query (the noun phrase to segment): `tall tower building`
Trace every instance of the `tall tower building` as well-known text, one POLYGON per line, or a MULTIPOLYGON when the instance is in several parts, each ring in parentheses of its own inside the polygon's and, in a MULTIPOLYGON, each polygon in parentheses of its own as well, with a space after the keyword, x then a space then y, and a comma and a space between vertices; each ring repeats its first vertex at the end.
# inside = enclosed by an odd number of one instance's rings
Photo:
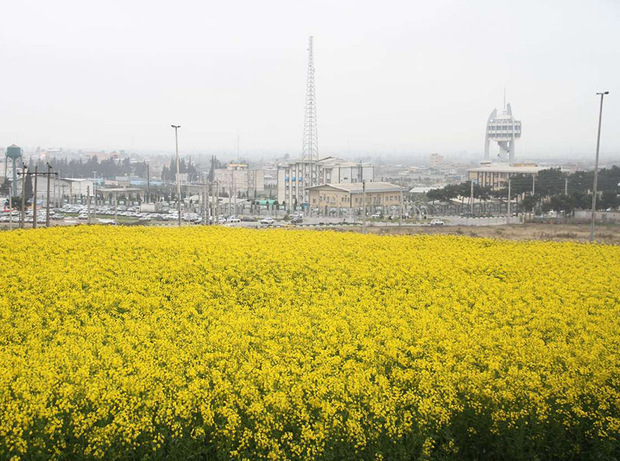
POLYGON ((513 116, 510 102, 506 106, 502 114, 498 115, 495 108, 488 118, 486 129, 484 159, 487 160, 491 159, 489 151, 491 142, 496 142, 499 147, 499 152, 498 156, 500 160, 513 162, 515 158, 515 141, 521 137, 521 121, 516 120, 513 116))

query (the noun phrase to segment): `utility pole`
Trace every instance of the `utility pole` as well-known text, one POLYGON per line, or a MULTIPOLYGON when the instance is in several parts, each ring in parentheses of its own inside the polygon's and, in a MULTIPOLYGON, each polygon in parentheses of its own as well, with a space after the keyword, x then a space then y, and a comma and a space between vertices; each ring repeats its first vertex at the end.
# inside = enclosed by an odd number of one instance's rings
POLYGON ((234 178, 233 174, 233 170, 231 169, 230 181, 229 192, 229 196, 228 213, 229 217, 232 213, 231 211, 232 209, 232 195, 234 178))
POLYGON ((474 203, 474 182, 472 178, 470 181, 470 213, 473 217, 474 203))
POLYGON ((178 129, 182 126, 178 125, 171 125, 172 128, 174 128, 175 132, 176 160, 176 168, 177 172, 176 177, 177 194, 178 210, 178 227, 181 227, 181 199, 180 176, 180 166, 178 148, 178 129))
POLYGON ((568 177, 566 177, 565 180, 564 195, 568 195, 568 177))
MULTIPOLYGON (((213 209, 212 208, 213 202, 212 198, 213 192, 213 186, 211 181, 209 179, 208 183, 207 204, 207 209, 208 213, 207 220, 207 224, 212 224, 213 209)), ((208 173, 204 176, 208 179, 208 173)))
POLYGON ((592 209, 591 226, 590 239, 590 243, 593 243, 594 237, 595 217, 596 203, 597 193, 598 171, 599 156, 600 140, 602 117, 603 101, 604 95, 609 94, 606 90, 605 92, 597 93, 597 95, 600 95, 600 104, 599 119, 597 139, 596 153, 594 175, 593 192, 592 209))
POLYGON ((97 186, 96 182, 93 182, 93 195, 94 201, 93 214, 93 218, 94 222, 97 222, 97 216, 96 218, 97 208, 97 186))
POLYGON ((46 204, 46 227, 50 227, 50 184, 51 170, 51 166, 48 162, 47 167, 47 188, 46 195, 47 199, 46 204))
POLYGON ((403 211, 404 202, 403 204, 404 198, 404 196, 402 183, 401 181, 400 194, 400 207, 399 222, 399 226, 402 226, 402 221, 403 215, 404 209, 403 211))
POLYGON ((203 225, 206 225, 207 221, 207 211, 208 207, 207 198, 207 188, 206 173, 203 173, 202 176, 203 181, 202 186, 201 192, 202 198, 202 208, 201 206, 202 214, 202 221, 203 225))
POLYGON ((532 181, 533 179, 532 186, 532 195, 535 195, 535 190, 536 176, 534 175, 532 175, 532 181))
POLYGON ((93 217, 96 222, 96 218, 97 204, 97 172, 93 170, 93 186, 94 206, 94 210, 93 217))
POLYGON ((22 185, 21 198, 20 221, 20 228, 24 228, 25 224, 25 217, 24 213, 25 209, 25 197, 26 193, 25 186, 26 170, 26 166, 24 163, 22 166, 22 185))
POLYGON ((219 198, 220 194, 219 185, 219 181, 216 181, 216 188, 215 207, 216 212, 215 215, 216 219, 218 224, 219 224, 219 198))
POLYGON ((37 228, 37 207, 36 203, 37 197, 37 189, 38 165, 35 165, 34 181, 33 208, 33 228, 37 228))
POLYGON ((211 209, 212 202, 211 198, 212 192, 212 183, 208 179, 208 173, 205 172, 206 192, 206 201, 205 206, 206 220, 205 224, 209 226, 212 215, 212 207, 211 209))
POLYGON ((511 218, 511 205, 510 201, 511 197, 511 180, 509 176, 508 181, 508 193, 507 212, 507 224, 510 224, 511 218))
POLYGON ((91 187, 87 186, 87 213, 88 221, 87 221, 90 226, 91 223, 91 214, 90 207, 91 203, 90 188, 91 187))
POLYGON ((149 203, 151 202, 150 189, 150 165, 151 164, 147 163, 147 172, 146 170, 147 176, 147 203, 149 203))
POLYGON ((366 181, 362 180, 363 203, 363 233, 366 233, 366 181))

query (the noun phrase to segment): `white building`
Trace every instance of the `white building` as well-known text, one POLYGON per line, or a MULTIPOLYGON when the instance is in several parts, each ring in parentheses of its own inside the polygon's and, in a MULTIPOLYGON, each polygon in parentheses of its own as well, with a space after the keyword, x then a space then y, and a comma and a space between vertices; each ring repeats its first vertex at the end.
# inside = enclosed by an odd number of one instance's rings
POLYGON ((497 111, 495 108, 488 118, 486 130, 484 160, 490 160, 490 145, 491 141, 496 142, 499 147, 498 159, 504 161, 514 161, 515 155, 515 141, 521 137, 521 122, 514 119, 511 108, 511 104, 508 103, 504 112, 498 116, 497 111))
POLYGON ((483 162, 480 167, 469 169, 468 172, 469 179, 482 187, 489 187, 495 190, 506 187, 508 179, 518 174, 528 175, 534 177, 540 171, 546 168, 539 167, 535 164, 521 163, 508 164, 504 163, 499 163, 483 162))
MULTIPOLYGON (((94 192, 94 180, 86 178, 61 178, 56 180, 52 180, 53 187, 52 185, 53 192, 51 191, 56 197, 68 197, 71 203, 78 198, 85 198, 88 194, 92 196, 94 192)), ((39 186, 37 192, 37 197, 42 198, 46 193, 46 184, 44 181, 43 187, 39 186)))
POLYGON ((261 169, 251 169, 247 164, 231 163, 224 169, 214 169, 214 180, 218 183, 220 192, 236 196, 239 194, 247 195, 251 198, 263 193, 264 189, 264 171, 261 169))
POLYGON ((309 204, 308 187, 336 183, 342 184, 351 183, 361 183, 362 179, 372 183, 374 179, 374 166, 367 164, 361 164, 344 160, 334 157, 326 157, 313 163, 303 160, 299 160, 278 165, 278 202, 290 204, 309 204))

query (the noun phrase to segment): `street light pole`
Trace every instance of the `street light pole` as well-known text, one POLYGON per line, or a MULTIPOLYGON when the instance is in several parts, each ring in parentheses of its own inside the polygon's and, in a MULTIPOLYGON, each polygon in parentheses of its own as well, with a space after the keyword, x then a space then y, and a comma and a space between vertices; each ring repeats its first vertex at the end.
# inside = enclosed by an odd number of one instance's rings
POLYGON ((362 179, 363 207, 363 220, 362 229, 363 233, 366 233, 366 181, 362 179))
POLYGON ((595 94, 600 95, 600 105, 599 118, 597 140, 595 163, 593 188, 592 211, 591 222, 590 243, 593 243, 594 236, 595 218, 596 204, 597 192, 598 170, 599 155, 600 141, 601 129, 602 117, 603 103, 604 95, 610 94, 606 90, 605 92, 597 93, 595 94))
POLYGON ((180 177, 180 168, 178 148, 178 129, 182 126, 178 125, 171 125, 172 129, 173 127, 175 131, 176 159, 176 181, 177 191, 178 213, 178 226, 181 227, 181 200, 180 177))

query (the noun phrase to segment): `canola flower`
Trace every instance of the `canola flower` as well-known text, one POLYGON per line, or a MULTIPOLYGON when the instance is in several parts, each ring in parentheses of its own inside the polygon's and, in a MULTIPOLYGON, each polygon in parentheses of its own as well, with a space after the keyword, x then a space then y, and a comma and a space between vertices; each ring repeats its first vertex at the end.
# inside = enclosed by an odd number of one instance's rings
POLYGON ((384 237, 328 232, 202 228, 175 229, 78 227, 6 232, 0 234, 0 264, 4 281, 0 296, 0 459, 608 459, 620 456, 620 247, 534 242, 523 243, 443 236, 384 237))

